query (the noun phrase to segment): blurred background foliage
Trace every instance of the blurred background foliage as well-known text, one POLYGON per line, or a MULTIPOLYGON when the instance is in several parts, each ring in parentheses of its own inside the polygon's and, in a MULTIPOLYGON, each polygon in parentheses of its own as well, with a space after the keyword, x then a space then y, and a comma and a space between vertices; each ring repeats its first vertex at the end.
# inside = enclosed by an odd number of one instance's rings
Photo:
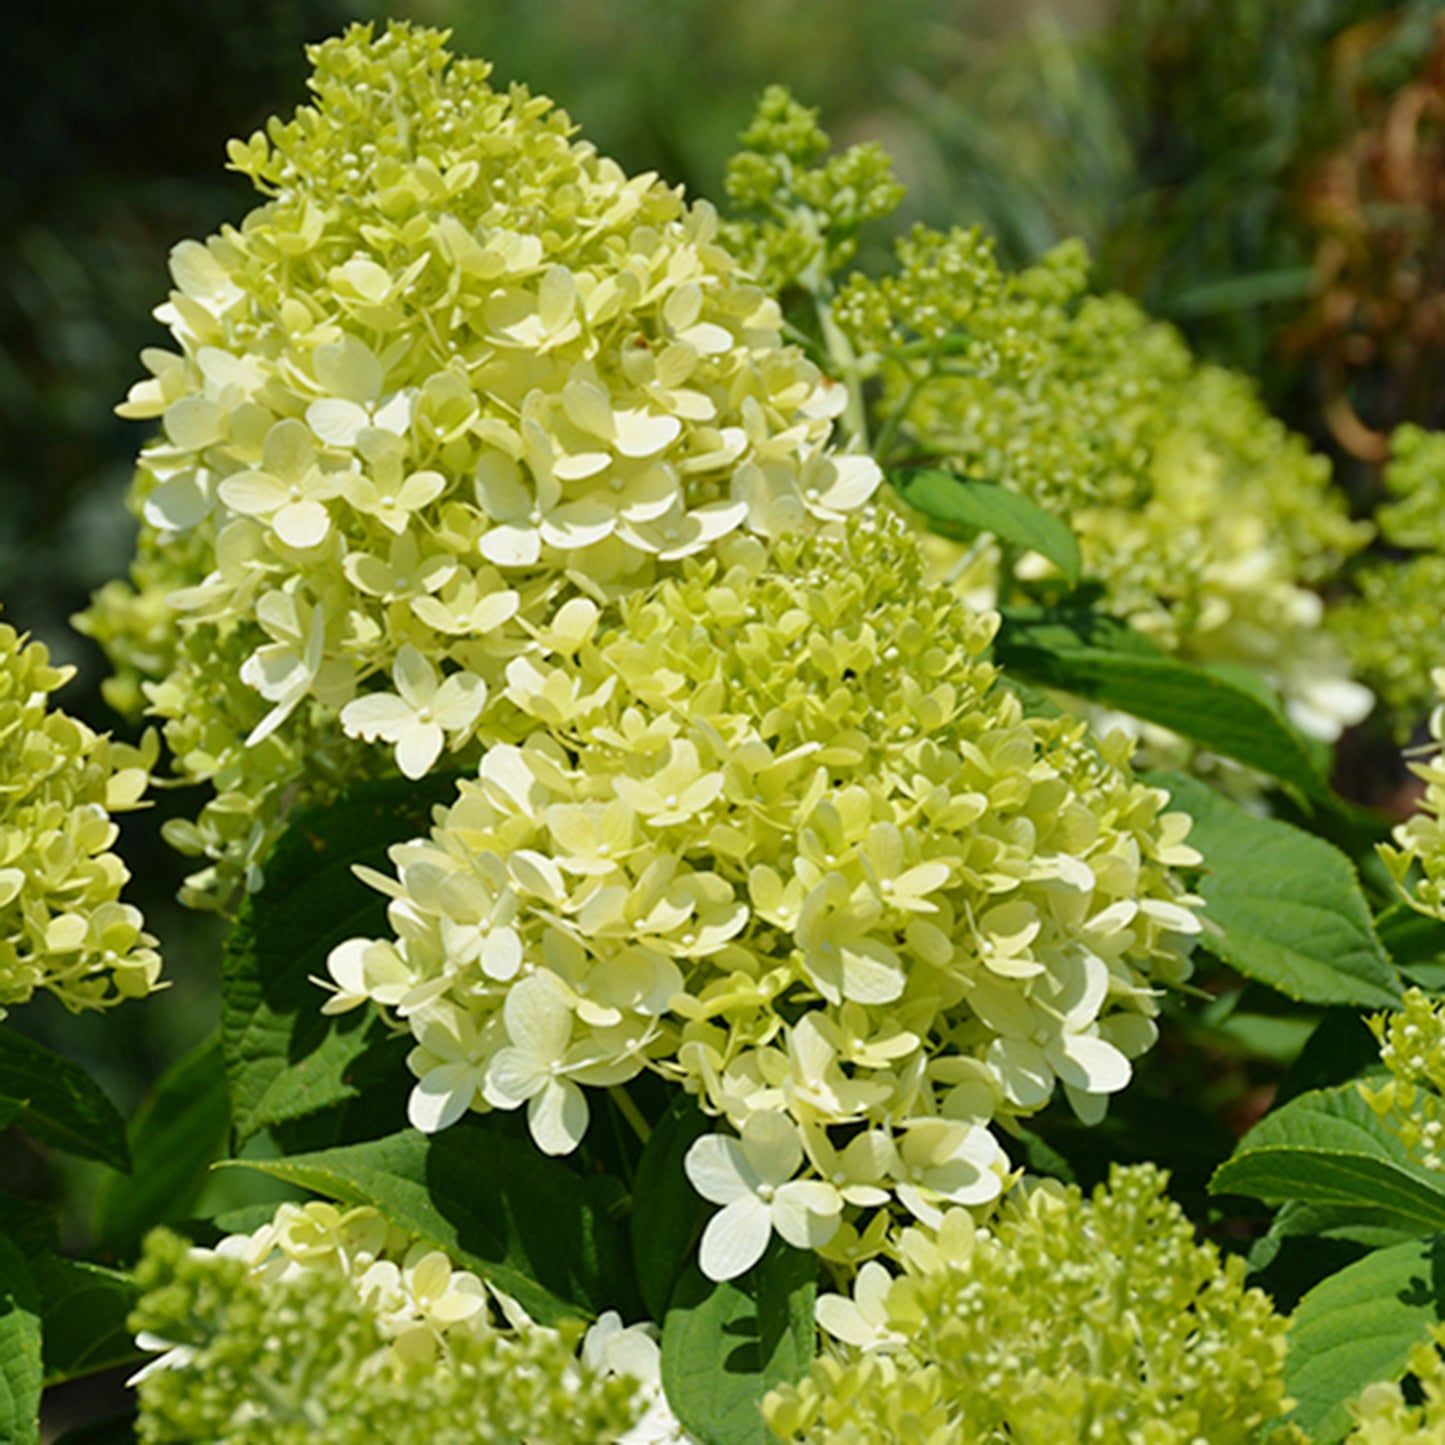
MULTIPOLYGON (((1125 290, 1180 326, 1204 356, 1250 370, 1281 417, 1334 455, 1358 508, 1368 508, 1387 431, 1402 421, 1444 425, 1445 301, 1445 0, 797 0, 400 0, 387 10, 355 0, 144 0, 117 7, 32 7, 8 28, 1 105, 8 145, 0 177, 0 594, 9 620, 83 668, 61 703, 102 729, 115 725, 99 700, 100 658, 65 622, 97 585, 125 568, 133 536, 121 499, 142 433, 110 410, 140 373, 136 352, 163 339, 149 313, 167 292, 166 253, 179 238, 205 236, 253 204, 247 185, 223 169, 224 144, 302 100, 304 45, 356 19, 392 14, 453 28, 455 49, 493 60, 499 84, 515 79, 560 99, 592 140, 632 170, 653 169, 703 195, 721 196, 724 164, 763 87, 784 79, 843 145, 874 138, 893 154, 910 196, 897 222, 983 223, 1010 263, 1031 260, 1064 236, 1082 235, 1095 255, 1100 286, 1125 290)), ((133 895, 161 936, 173 993, 127 1008, 124 1027, 99 1018, 73 1021, 38 1001, 9 1022, 84 1060, 128 1111, 157 1072, 214 1025, 218 929, 170 904, 182 870, 157 840, 159 808, 128 823, 125 846, 138 876, 133 895)), ((58 1187, 35 1161, 36 1188, 58 1187)))

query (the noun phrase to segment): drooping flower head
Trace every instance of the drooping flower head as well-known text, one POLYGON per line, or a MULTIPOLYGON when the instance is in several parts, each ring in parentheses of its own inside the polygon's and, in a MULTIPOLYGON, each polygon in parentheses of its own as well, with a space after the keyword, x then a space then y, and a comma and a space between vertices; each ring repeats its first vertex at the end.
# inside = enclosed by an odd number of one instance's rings
POLYGON ((155 762, 157 741, 152 734, 140 749, 116 742, 50 705, 50 695, 68 681, 73 669, 51 667, 46 648, 0 623, 0 1013, 46 989, 73 1011, 105 1008, 124 999, 143 997, 158 986, 160 959, 138 909, 120 899, 130 873, 113 850, 119 829, 110 815, 140 806, 155 762))
POLYGON ((701 1140, 688 1172, 723 1220, 704 1242, 703 1266, 717 1278, 749 1267, 774 1229, 795 1244, 825 1244, 843 1216, 896 1201, 924 1220, 949 1203, 986 1203, 998 1194, 1008 1167, 988 1123, 1037 1111, 1061 1083, 1081 1115, 1096 1120, 1155 1036, 1156 986, 1184 978, 1197 915, 1174 868, 1199 861, 1183 841, 1188 821, 1129 773, 1125 738, 1096 740, 1071 718, 1031 719, 983 657, 996 622, 922 579, 922 558, 896 518, 857 521, 844 537, 739 545, 624 603, 611 624, 580 600, 548 647, 510 662, 504 692, 517 742, 495 745, 426 838, 393 849, 396 876, 368 875, 391 899, 394 939, 351 939, 330 957, 335 1010, 373 1001, 405 1019, 416 1038, 411 1120, 426 1131, 447 1127, 471 1108, 527 1109, 533 1139, 551 1154, 574 1150, 589 1126, 588 1089, 626 1083, 647 1068, 679 1082, 738 1135, 701 1140))
POLYGON ((231 161, 268 198, 238 226, 173 251, 174 293, 159 312, 178 348, 145 353, 153 378, 135 387, 121 414, 160 422, 161 434, 142 451, 133 498, 144 527, 137 593, 103 592, 87 624, 137 677, 187 776, 214 781, 221 794, 187 842, 235 870, 270 841, 281 780, 305 758, 321 777, 362 768, 348 739, 385 743, 409 777, 487 732, 487 703, 511 658, 531 652, 571 598, 614 599, 740 531, 768 537, 835 522, 867 500, 879 477, 869 459, 831 453, 826 442, 843 395, 781 339, 778 308, 715 242, 715 215, 650 175, 632 176, 574 136, 567 115, 520 87, 493 91, 485 63, 450 58, 442 33, 393 24, 379 37, 363 25, 312 49, 314 103, 231 147, 231 161), (230 675, 200 684, 201 657, 230 675))

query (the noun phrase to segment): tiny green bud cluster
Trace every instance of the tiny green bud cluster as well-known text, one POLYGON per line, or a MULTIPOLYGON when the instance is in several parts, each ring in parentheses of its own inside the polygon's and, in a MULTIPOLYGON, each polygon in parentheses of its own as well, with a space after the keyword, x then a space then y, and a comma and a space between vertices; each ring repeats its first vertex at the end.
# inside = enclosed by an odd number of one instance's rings
POLYGON ((143 1348, 165 1351, 135 1376, 140 1398, 139 1438, 148 1445, 214 1440, 261 1445, 359 1445, 381 1438, 475 1445, 594 1445, 603 1439, 623 1445, 686 1445, 659 1391, 655 1342, 644 1326, 624 1327, 609 1313, 584 1336, 581 1324, 540 1327, 512 1300, 368 1208, 343 1209, 316 1202, 280 1206, 273 1219, 252 1234, 229 1236, 213 1250, 191 1249, 167 1231, 150 1236, 136 1277, 142 1293, 131 1323, 143 1348))
POLYGON ((1394 500, 1378 507, 1375 518, 1382 539, 1393 552, 1390 557, 1363 565, 1352 577, 1359 594, 1331 611, 1331 624, 1357 671, 1380 695, 1397 736, 1407 737, 1436 696, 1432 675, 1445 665, 1439 620, 1441 595, 1445 585, 1445 434, 1428 432, 1415 426, 1402 426, 1391 436, 1391 458, 1384 471, 1385 487, 1394 500))
POLYGON ((1261 1291, 1244 1287, 1244 1262, 1196 1241, 1188 1219, 1164 1194, 1165 1177, 1151 1165, 1119 1169, 1086 1200, 1077 1189, 1045 1184, 1015 1194, 985 1230, 964 1211, 948 1211, 936 1229, 910 1228, 898 1240, 896 1275, 875 1261, 860 1271, 854 1296, 825 1295, 818 1300, 818 1320, 833 1342, 800 1383, 775 1390, 765 1400, 764 1414, 778 1438, 801 1445, 887 1445, 900 1440, 936 1442, 1138 1440, 1159 1445, 1243 1445, 1247 1442, 1304 1440, 1296 1431, 1266 1429, 1288 1406, 1283 1387, 1286 1321, 1261 1291))
POLYGON ((140 998, 157 988, 161 963, 138 910, 119 897, 130 874, 113 849, 118 830, 111 814, 140 806, 155 762, 158 740, 152 735, 138 748, 115 742, 49 705, 49 697, 71 677, 72 669, 51 667, 46 648, 0 623, 0 1018, 8 1007, 28 1001, 38 989, 49 990, 72 1012, 104 1008, 127 998, 140 998))
MULTIPOLYGON (((1191 661, 1248 666, 1279 689, 1297 726, 1329 741, 1368 710, 1372 697, 1349 678, 1343 655, 1319 625, 1324 607, 1311 586, 1328 578, 1370 533, 1351 519, 1330 484, 1328 463, 1267 415, 1245 377, 1195 361, 1178 334, 1123 297, 1088 295, 1086 258, 1078 242, 1065 243, 1036 265, 1011 275, 998 265, 991 242, 976 230, 933 231, 920 227, 898 242, 894 268, 876 281, 854 274, 841 289, 833 313, 863 371, 881 380, 878 438, 884 464, 926 461, 1008 486, 1065 519, 1079 538, 1086 573, 1103 584, 1108 609, 1191 661)), ((955 564, 955 582, 987 600, 997 583, 998 553, 981 548, 955 564)))
POLYGON ((1398 1011, 1371 1017, 1367 1022, 1380 1045, 1380 1056, 1391 1077, 1380 1085, 1359 1084, 1360 1091, 1381 1120, 1428 1170, 1445 1170, 1445 1037, 1445 1004, 1434 1002, 1418 989, 1408 989, 1398 1011))
POLYGON ((1393 831, 1393 846, 1381 845, 1380 854, 1408 900, 1422 911, 1445 918, 1445 750, 1445 669, 1437 669, 1432 676, 1436 696, 1441 700, 1431 713, 1429 725, 1433 741, 1426 757, 1410 763, 1410 770, 1424 782, 1424 791, 1415 813, 1393 831))

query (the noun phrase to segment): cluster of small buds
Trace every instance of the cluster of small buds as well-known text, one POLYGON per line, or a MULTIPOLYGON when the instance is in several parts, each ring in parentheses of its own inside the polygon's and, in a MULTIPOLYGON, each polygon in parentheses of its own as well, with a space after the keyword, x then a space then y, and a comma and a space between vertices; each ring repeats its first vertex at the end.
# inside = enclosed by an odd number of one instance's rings
MULTIPOLYGON (((693 1445, 662 1396, 656 1328, 646 1323, 624 1327, 618 1314, 608 1311, 579 1340, 535 1324, 517 1302, 369 1207, 345 1209, 320 1202, 280 1205, 272 1219, 250 1234, 229 1235, 212 1250, 198 1248, 158 1269, 148 1256, 165 1243, 152 1241, 140 1275, 146 1287, 135 1320, 140 1348, 160 1352, 131 1379, 140 1386, 143 1440, 199 1439, 167 1433, 182 1411, 175 1397, 216 1393, 222 1400, 203 1407, 249 1429, 226 1439, 280 1440, 287 1425, 308 1427, 324 1440, 353 1438, 332 1415, 336 1386, 345 1391, 358 1415, 406 1404, 408 1389, 425 1380, 431 1413, 445 1421, 445 1432, 425 1438, 461 1438, 462 1422, 495 1409, 496 1440, 509 1439, 494 1391, 516 1410, 566 1423, 565 1439, 588 1445, 605 1436, 585 1427, 588 1410, 601 1413, 595 1426, 617 1445, 693 1445), (236 1371, 235 1361, 247 1355, 247 1331, 306 1327, 318 1301, 351 1351, 335 1359, 287 1358, 279 1382, 266 1377, 266 1359, 279 1353, 272 1337, 248 1370, 236 1371), (522 1381, 518 1399, 506 1399, 505 1375, 522 1381)), ((527 1433, 524 1438, 551 1441, 564 1435, 527 1433)))
POLYGON ((1332 629, 1362 677, 1379 693, 1397 738, 1410 736, 1437 697, 1432 675, 1445 666, 1439 619, 1439 600, 1445 576, 1445 434, 1402 425, 1390 438, 1390 460, 1384 470, 1385 487, 1392 500, 1377 508, 1375 519, 1388 554, 1371 558, 1350 576, 1359 594, 1330 611, 1332 629))
POLYGON ((1368 1022, 1380 1046, 1380 1057, 1391 1077, 1379 1085, 1359 1084, 1360 1092, 1390 1131, 1397 1135, 1422 1166, 1434 1171, 1445 1169, 1445 1005, 1430 999, 1417 988, 1406 991, 1400 1010, 1371 1017, 1368 1022))
POLYGON ((71 1012, 105 1008, 124 999, 142 997, 159 987, 160 959, 138 909, 120 899, 130 873, 112 848, 119 832, 111 814, 141 806, 156 759, 158 740, 151 734, 138 749, 94 733, 81 722, 49 706, 49 697, 71 677, 73 669, 51 667, 46 648, 0 623, 0 1012, 29 1000, 38 989, 52 992, 71 1012))
POLYGON ((1437 704, 1428 720, 1432 741, 1424 758, 1410 762, 1410 769, 1425 785, 1415 813, 1393 831, 1393 846, 1382 845, 1379 852, 1407 901, 1422 911, 1445 918, 1445 750, 1445 669, 1436 669, 1432 680, 1437 704))
POLYGON ((1261 1291, 1244 1289, 1244 1263, 1196 1241, 1189 1220, 1164 1195, 1165 1178, 1151 1166, 1115 1170, 1090 1199, 1049 1182, 1014 1192, 985 1229, 965 1210, 948 1210, 935 1226, 911 1225, 894 1240, 890 1265, 874 1260, 860 1268, 851 1294, 823 1294, 816 1317, 830 1343, 801 1382, 772 1391, 763 1405, 768 1424, 782 1441, 879 1445, 896 1440, 1147 1440, 1166 1445, 1304 1441, 1292 1427, 1268 1428, 1287 1407, 1283 1381, 1286 1322, 1261 1291), (1093 1422, 1087 1437, 1079 1433, 1080 1421, 1093 1422))
POLYGON ((704 1197, 723 1206, 703 1240, 702 1267, 716 1279, 741 1273, 760 1256, 773 1230, 794 1244, 851 1250, 873 1211, 893 1201, 928 1222, 952 1204, 987 1204, 1004 1189, 1009 1165, 988 1124, 1038 1111, 1061 1085, 1080 1116, 1095 1122, 1156 1036, 1157 988, 1184 980, 1199 916, 1176 870, 1200 861, 1184 841, 1189 820, 1129 773, 1125 738, 1094 739, 1074 720, 1029 718, 983 658, 996 622, 922 580, 922 558, 896 518, 858 520, 843 537, 739 545, 624 603, 610 627, 585 600, 563 608, 549 648, 511 660, 504 693, 519 742, 494 745, 425 838, 392 849, 395 876, 364 875, 389 897, 394 939, 349 939, 330 955, 331 1012, 375 1003, 413 1032, 411 1122, 433 1132, 473 1109, 527 1109, 532 1136, 546 1153, 570 1153, 588 1129, 587 1088, 622 1086, 648 1068, 680 1083, 738 1135, 706 1135, 688 1157, 688 1174, 704 1197))
MULTIPOLYGON (((1103 585, 1107 607, 1171 650, 1197 662, 1249 667, 1278 689, 1298 727, 1328 741, 1368 712, 1373 695, 1351 679, 1342 649, 1320 626, 1324 606, 1312 591, 1368 540, 1369 527, 1352 521, 1330 482, 1329 465, 1268 415, 1245 377, 1196 362, 1179 336, 1124 297, 1089 295, 1086 257, 1078 243, 1067 243, 1030 268, 1011 274, 998 265, 991 242, 976 230, 933 231, 920 227, 898 243, 894 268, 876 281, 855 274, 843 285, 832 312, 859 373, 882 384, 873 422, 885 465, 906 465, 918 457, 1014 489, 1067 521, 1079 539, 1086 574, 1103 585)), ((986 606, 996 594, 1001 560, 997 547, 951 548, 948 560, 955 584, 986 606)))
POLYGON ((631 177, 583 141, 547 99, 490 89, 484 63, 450 59, 441 33, 394 24, 377 38, 367 26, 313 48, 315 104, 231 147, 232 162, 269 198, 237 227, 173 251, 174 293, 159 311, 179 349, 144 353, 152 378, 135 386, 120 414, 161 423, 161 435, 142 451, 132 499, 143 529, 135 588, 103 591, 86 620, 166 726, 181 772, 220 792, 188 843, 234 877, 270 845, 284 784, 318 763, 344 775, 355 754, 347 740, 386 743, 408 777, 488 737, 488 708, 512 659, 535 649, 570 600, 612 600, 739 533, 764 538, 835 523, 867 501, 881 477, 872 460, 827 446, 845 394, 782 338, 779 308, 716 242, 716 215, 650 175, 631 177), (213 679, 217 656, 234 663, 234 680, 213 679))

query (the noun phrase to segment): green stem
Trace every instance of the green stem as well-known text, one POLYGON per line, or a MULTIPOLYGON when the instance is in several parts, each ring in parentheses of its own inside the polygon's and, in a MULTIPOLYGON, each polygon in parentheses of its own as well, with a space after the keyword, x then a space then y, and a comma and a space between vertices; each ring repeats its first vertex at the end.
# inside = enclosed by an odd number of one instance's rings
POLYGON ((847 403, 842 416, 843 426, 849 440, 856 440, 863 451, 870 451, 867 419, 862 390, 862 380, 858 359, 846 335, 834 319, 830 302, 821 290, 813 290, 813 295, 821 335, 830 367, 847 388, 847 403))
POLYGON ((621 1084, 609 1087, 608 1092, 619 1111, 632 1128, 642 1144, 646 1145, 651 1136, 651 1126, 621 1084))

